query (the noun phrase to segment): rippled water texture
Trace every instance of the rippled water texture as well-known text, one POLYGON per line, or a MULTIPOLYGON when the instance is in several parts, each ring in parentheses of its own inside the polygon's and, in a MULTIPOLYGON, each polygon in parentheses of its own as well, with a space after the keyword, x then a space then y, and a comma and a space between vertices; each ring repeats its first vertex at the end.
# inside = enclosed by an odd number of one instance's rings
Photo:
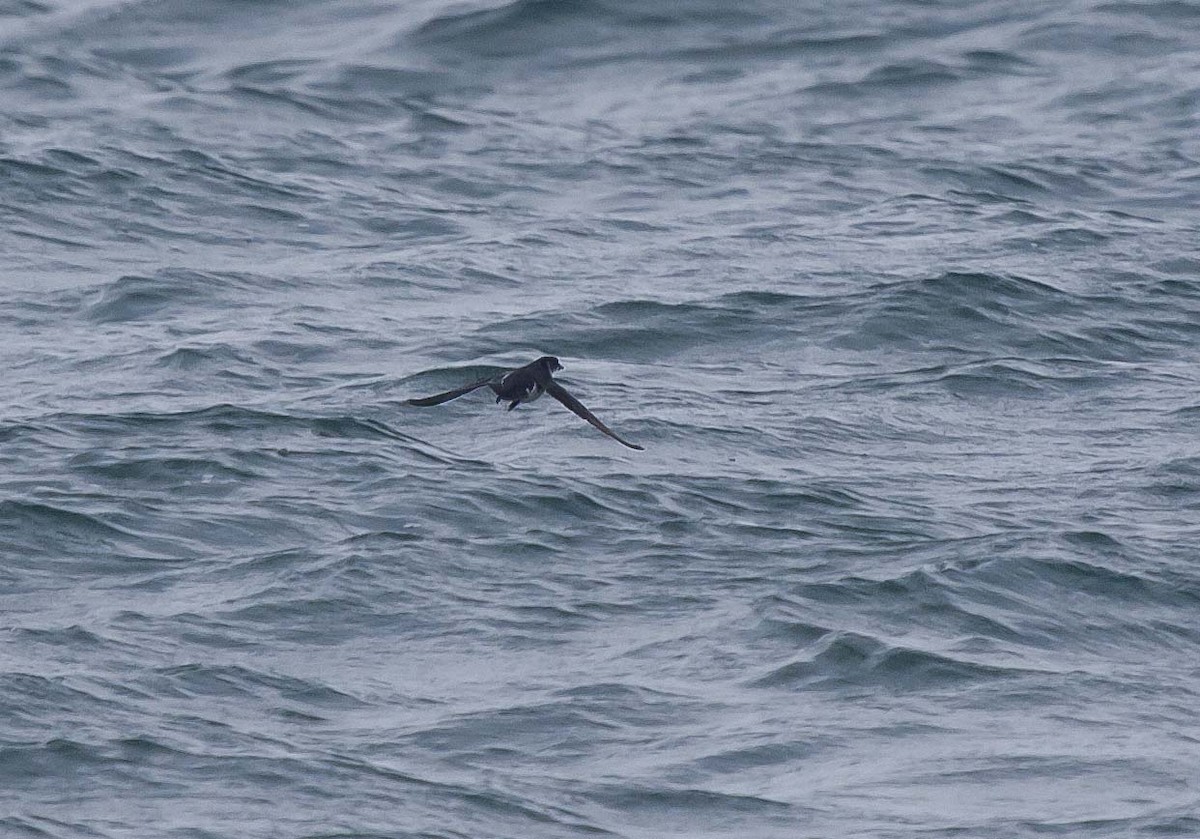
POLYGON ((994 3, 575 0, 360 2, 0 0, 0 826, 0 837, 217 839, 987 837, 1200 836, 1200 569, 1200 4, 1193 2, 994 3), (506 413, 486 390, 431 409, 405 404, 546 354, 562 358, 564 385, 644 453, 619 447, 548 398, 506 413))

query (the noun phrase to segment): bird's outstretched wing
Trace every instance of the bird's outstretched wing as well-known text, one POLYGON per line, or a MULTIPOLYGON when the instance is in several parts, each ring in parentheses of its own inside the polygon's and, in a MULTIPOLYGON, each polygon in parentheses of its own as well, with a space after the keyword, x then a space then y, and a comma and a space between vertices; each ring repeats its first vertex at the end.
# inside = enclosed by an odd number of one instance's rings
POLYGON ((435 406, 459 397, 489 384, 493 378, 486 378, 447 392, 424 398, 406 400, 407 404, 423 407, 435 406))
POLYGON ((591 413, 587 408, 555 381, 551 380, 546 387, 546 392, 560 402, 574 413, 588 422, 602 432, 623 445, 636 450, 645 450, 642 446, 631 443, 621 438, 591 413))

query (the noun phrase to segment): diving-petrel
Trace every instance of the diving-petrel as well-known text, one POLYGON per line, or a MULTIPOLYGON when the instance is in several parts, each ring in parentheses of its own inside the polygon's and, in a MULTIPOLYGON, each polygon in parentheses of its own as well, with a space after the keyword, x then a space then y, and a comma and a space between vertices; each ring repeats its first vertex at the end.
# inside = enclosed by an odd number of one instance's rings
POLYGON ((521 404, 534 401, 545 391, 577 415, 611 438, 632 449, 644 450, 642 446, 625 441, 598 419, 581 403, 552 378, 552 373, 563 369, 557 357, 545 356, 520 368, 477 381, 447 392, 424 398, 407 400, 408 404, 423 407, 438 405, 486 386, 496 394, 496 402, 509 401, 508 410, 512 410, 521 404))

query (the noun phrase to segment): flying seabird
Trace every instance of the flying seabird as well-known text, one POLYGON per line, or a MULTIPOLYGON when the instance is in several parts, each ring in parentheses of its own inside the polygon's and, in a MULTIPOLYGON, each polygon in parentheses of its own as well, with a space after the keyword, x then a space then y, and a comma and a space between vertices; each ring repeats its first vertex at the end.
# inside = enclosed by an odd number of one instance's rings
POLYGON ((408 404, 421 407, 439 405, 486 386, 496 394, 496 402, 509 401, 508 410, 512 410, 521 404, 534 401, 544 393, 548 393, 577 415, 611 438, 632 449, 644 450, 642 446, 625 441, 598 419, 581 403, 552 378, 552 373, 563 369, 558 359, 550 356, 544 356, 522 367, 471 383, 447 392, 424 398, 407 400, 408 404))

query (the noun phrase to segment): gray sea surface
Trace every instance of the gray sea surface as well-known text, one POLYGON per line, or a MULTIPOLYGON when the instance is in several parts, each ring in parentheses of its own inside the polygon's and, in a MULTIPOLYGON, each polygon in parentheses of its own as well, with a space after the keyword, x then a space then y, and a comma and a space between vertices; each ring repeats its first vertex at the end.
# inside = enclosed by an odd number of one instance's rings
POLYGON ((0 837, 63 839, 435 839, 1200 836, 1200 1, 612 0, 0 0, 0 837), (562 383, 642 453, 619 446, 548 398, 507 412, 484 390, 431 409, 405 403, 549 353, 563 360, 562 383))

